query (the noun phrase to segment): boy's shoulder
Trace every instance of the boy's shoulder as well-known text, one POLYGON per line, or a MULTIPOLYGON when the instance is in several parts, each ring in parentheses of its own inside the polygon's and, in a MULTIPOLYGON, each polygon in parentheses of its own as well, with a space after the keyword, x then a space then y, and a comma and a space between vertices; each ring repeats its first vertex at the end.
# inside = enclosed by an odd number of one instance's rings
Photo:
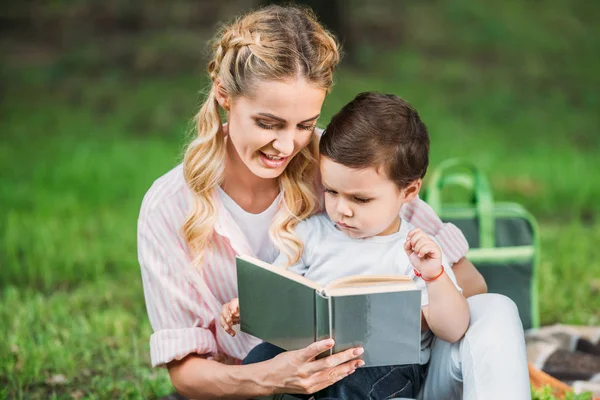
POLYGON ((325 212, 322 212, 299 222, 296 228, 296 234, 302 237, 310 234, 310 236, 320 236, 319 233, 324 234, 332 228, 334 224, 325 212))

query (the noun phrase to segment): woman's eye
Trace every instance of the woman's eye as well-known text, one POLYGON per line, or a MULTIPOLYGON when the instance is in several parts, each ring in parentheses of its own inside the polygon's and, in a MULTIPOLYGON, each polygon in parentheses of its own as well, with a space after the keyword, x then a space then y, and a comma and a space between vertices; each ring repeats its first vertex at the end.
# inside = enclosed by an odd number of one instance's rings
POLYGON ((371 200, 372 199, 364 198, 355 197, 354 200, 359 203, 369 203, 371 200))
POLYGON ((302 130, 311 131, 313 131, 315 129, 316 125, 312 125, 308 126, 304 125, 299 125, 298 128, 302 130))
POLYGON ((327 189, 324 189, 324 191, 326 194, 333 195, 337 195, 337 192, 334 191, 330 189, 325 188, 327 189))
POLYGON ((260 121, 256 121, 257 126, 263 129, 272 130, 277 128, 277 125, 269 124, 264 123, 260 121))

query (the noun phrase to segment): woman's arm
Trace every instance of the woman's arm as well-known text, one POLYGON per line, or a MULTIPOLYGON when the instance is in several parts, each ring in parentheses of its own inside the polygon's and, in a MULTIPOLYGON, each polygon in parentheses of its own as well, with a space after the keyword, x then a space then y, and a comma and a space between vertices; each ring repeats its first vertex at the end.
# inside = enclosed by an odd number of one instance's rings
POLYGON ((237 366, 225 365, 193 354, 180 361, 174 361, 168 364, 171 381, 178 392, 186 397, 208 399, 244 399, 269 395, 277 393, 297 393, 308 394, 316 392, 342 379, 364 364, 363 360, 353 360, 362 353, 362 348, 353 348, 316 361, 315 357, 333 346, 333 340, 329 339, 312 344, 304 349, 282 353, 270 360, 254 364, 237 366))
POLYGON ((458 284, 463 291, 463 296, 466 298, 479 294, 487 293, 487 285, 482 275, 467 258, 463 257, 451 267, 454 273, 458 284))
POLYGON ((188 398, 217 399, 225 398, 230 399, 244 399, 269 395, 274 393, 274 389, 269 388, 260 377, 265 375, 264 365, 256 364, 245 366, 239 366, 225 365, 213 360, 208 360, 196 355, 190 355, 182 360, 172 362, 167 365, 172 383, 178 393, 188 398))

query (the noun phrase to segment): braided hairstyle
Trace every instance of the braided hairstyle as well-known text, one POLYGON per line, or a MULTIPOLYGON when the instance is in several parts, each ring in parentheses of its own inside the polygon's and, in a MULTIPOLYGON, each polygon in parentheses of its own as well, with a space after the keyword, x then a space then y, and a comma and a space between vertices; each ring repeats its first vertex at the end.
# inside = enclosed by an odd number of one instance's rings
MULTIPOLYGON (((292 6, 276 6, 272 5, 244 15, 220 30, 213 43, 213 58, 208 65, 208 72, 212 83, 206 99, 196 116, 196 135, 186 149, 183 163, 185 179, 194 196, 193 207, 183 226, 183 235, 194 256, 194 267, 201 269, 204 254, 211 239, 217 214, 214 197, 216 189, 223 181, 226 156, 225 138, 216 95, 216 80, 229 97, 241 96, 250 93, 256 83, 266 80, 277 80, 300 76, 329 92, 333 83, 333 72, 340 59, 338 45, 334 37, 322 27, 310 10, 292 6)), ((283 196, 283 204, 273 219, 269 233, 276 246, 287 254, 290 262, 298 261, 303 245, 293 232, 298 221, 311 215, 318 209, 318 203, 314 183, 317 167, 316 159, 318 152, 318 139, 314 139, 294 157, 278 180, 283 196)))

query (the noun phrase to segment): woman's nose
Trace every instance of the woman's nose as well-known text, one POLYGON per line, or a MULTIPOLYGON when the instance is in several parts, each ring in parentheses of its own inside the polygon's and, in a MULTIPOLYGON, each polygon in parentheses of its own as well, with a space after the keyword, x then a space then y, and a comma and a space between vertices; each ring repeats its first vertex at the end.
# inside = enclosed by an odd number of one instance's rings
POLYGON ((289 156, 293 153, 294 149, 294 133, 287 130, 281 130, 278 134, 273 144, 273 148, 279 152, 281 156, 289 156))

